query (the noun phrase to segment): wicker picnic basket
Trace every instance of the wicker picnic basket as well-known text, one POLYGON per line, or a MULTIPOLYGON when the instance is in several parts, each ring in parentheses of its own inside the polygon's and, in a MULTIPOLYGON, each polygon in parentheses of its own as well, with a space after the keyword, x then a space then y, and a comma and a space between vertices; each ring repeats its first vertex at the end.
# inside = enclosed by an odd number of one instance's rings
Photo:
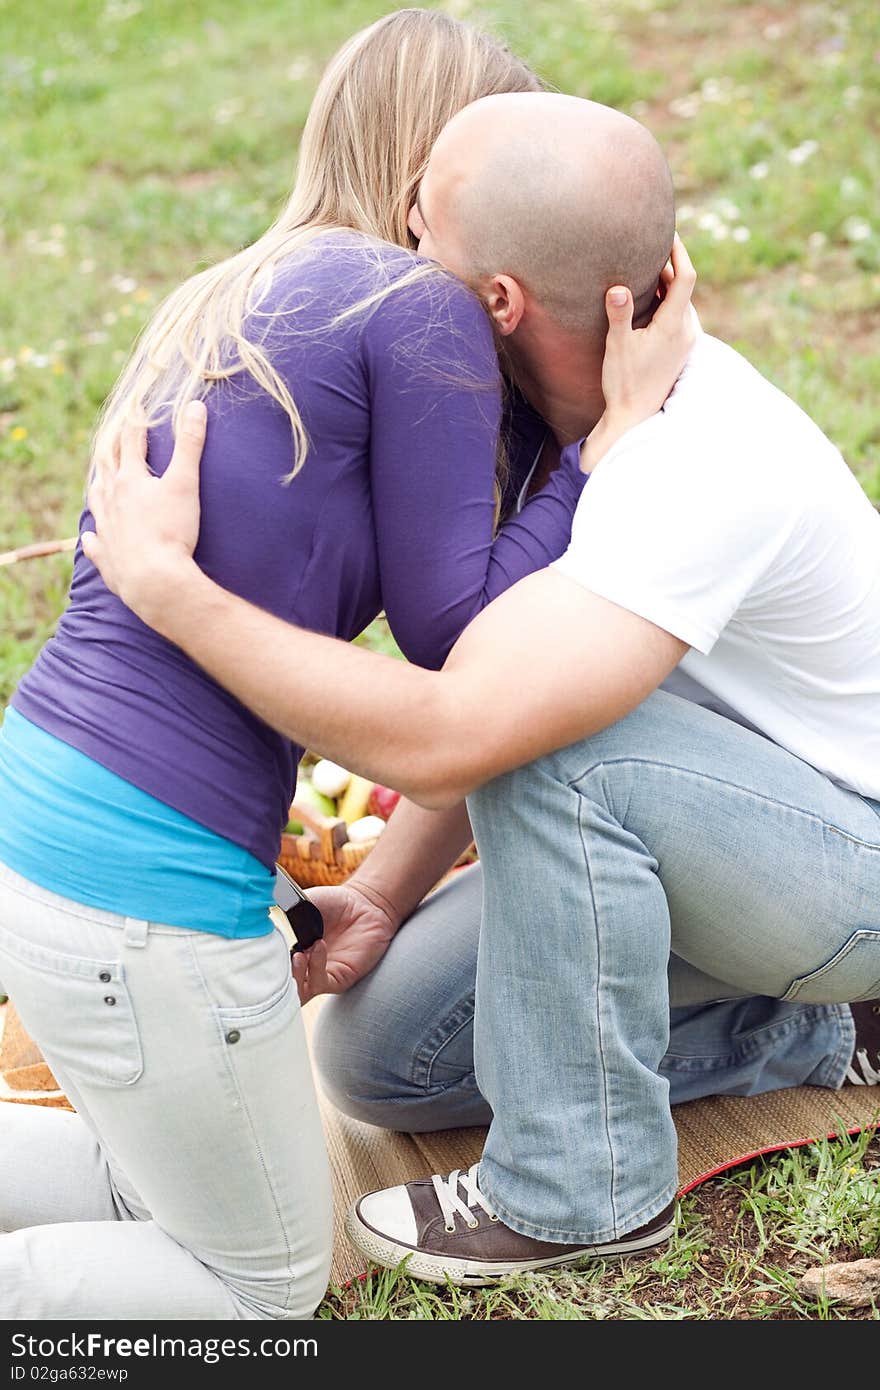
MULTIPOLYGON (((351 843, 346 822, 340 818, 320 815, 310 806, 294 800, 290 809, 290 818, 302 824, 305 832, 300 835, 282 834, 278 863, 303 888, 340 885, 361 865, 375 845, 377 837, 361 843, 351 843)), ((477 861, 477 851, 472 843, 458 858, 450 873, 477 861)), ((450 875, 444 875, 442 882, 450 875)))
POLYGON ((376 838, 360 843, 352 843, 348 837, 348 827, 342 818, 320 815, 311 807, 295 800, 290 807, 290 819, 303 824, 304 834, 282 834, 278 863, 302 888, 340 885, 362 863, 376 843, 376 838))
POLYGON ((0 1104, 4 1101, 66 1109, 74 1109, 61 1089, 42 1054, 25 1029, 12 1001, 0 1006, 0 1104))

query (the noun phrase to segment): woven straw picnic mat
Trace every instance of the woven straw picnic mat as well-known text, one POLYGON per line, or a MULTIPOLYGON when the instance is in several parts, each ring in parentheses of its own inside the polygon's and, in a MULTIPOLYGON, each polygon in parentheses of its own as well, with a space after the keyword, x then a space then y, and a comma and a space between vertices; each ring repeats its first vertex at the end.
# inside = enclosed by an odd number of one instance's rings
MULTIPOLYGON (((805 1144, 819 1137, 862 1130, 880 1123, 879 1089, 848 1086, 839 1091, 804 1086, 748 1098, 713 1097, 673 1107, 679 1143, 679 1191, 686 1192, 712 1176, 762 1153, 805 1144)), ((341 1284, 363 1272, 366 1264, 348 1242, 343 1231, 344 1214, 351 1202, 364 1192, 455 1168, 465 1169, 479 1158, 486 1131, 473 1128, 414 1135, 389 1132, 347 1118, 320 1096, 320 1102, 335 1190, 336 1224, 332 1282, 341 1284)), ((4 1009, 0 1008, 0 1100, 65 1106, 65 1097, 56 1089, 35 1045, 27 1036, 13 1012, 6 1036, 2 1035, 4 1009)), ((321 1003, 316 1000, 303 1011, 308 1033, 321 1003)))

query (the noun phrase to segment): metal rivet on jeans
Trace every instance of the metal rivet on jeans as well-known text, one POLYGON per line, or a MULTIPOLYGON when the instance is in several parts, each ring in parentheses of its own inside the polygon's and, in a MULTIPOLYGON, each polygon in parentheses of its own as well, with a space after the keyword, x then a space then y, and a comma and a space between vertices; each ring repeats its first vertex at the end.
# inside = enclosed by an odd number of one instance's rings
POLYGON ((106 971, 102 971, 99 976, 99 980, 104 983, 109 983, 112 979, 110 972, 106 971))
POLYGON ((109 995, 104 997, 105 1004, 110 1005, 115 1005, 117 1001, 115 996, 109 995))
POLYGON ((227 1043, 232 1044, 237 1043, 240 1039, 241 1035, 239 1030, 232 1030, 226 1034, 226 1039, 227 1043))

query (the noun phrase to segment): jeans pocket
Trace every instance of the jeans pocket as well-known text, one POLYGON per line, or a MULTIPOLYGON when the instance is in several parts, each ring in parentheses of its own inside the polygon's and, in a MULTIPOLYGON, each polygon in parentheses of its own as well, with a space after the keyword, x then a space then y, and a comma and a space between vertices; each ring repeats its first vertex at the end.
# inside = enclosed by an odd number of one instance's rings
POLYGON ((215 1012, 226 1042, 246 1047, 273 1038, 279 1030, 284 1028, 296 1011, 297 1002, 295 984, 292 976, 289 972, 283 984, 261 1003, 243 1007, 215 1007, 215 1012))
POLYGON ((53 1069, 72 1079, 105 1086, 127 1086, 137 1081, 143 1073, 143 1056, 138 1028, 123 966, 119 960, 81 957, 51 950, 0 928, 0 972, 25 1026, 53 1069))
POLYGON ((817 969, 795 979, 782 997, 784 1001, 825 1004, 848 1003, 880 996, 880 931, 864 929, 854 932, 839 950, 817 969))

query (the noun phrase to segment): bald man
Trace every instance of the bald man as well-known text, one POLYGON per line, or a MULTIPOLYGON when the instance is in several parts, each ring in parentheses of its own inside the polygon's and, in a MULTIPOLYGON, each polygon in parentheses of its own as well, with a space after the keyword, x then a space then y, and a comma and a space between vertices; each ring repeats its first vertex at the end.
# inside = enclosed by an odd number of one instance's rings
POLYGON ((327 943, 296 967, 302 994, 347 987, 383 960, 324 1027, 321 1050, 338 1103, 363 1112, 365 1074, 385 1123, 430 1129, 453 1092, 467 1121, 492 1119, 480 1165, 363 1197, 349 1215, 348 1234, 371 1258, 429 1279, 481 1283, 509 1273, 654 1248, 672 1232, 677 1150, 669 1100, 669 1002, 726 1014, 728 1039, 678 1056, 697 1094, 728 1065, 744 1090, 802 1081, 831 1086, 880 1080, 880 1073, 880 624, 880 521, 836 450, 803 413, 729 348, 701 333, 664 408, 638 423, 604 410, 602 371, 608 286, 631 286, 637 324, 649 320, 673 237, 672 185, 654 139, 629 117, 572 97, 490 97, 455 117, 436 144, 411 220, 422 251, 469 282, 487 305, 511 371, 564 449, 577 449, 589 477, 566 554, 554 566, 515 585, 470 625, 438 674, 296 630, 216 587, 191 561, 203 420, 197 410, 163 479, 151 478, 131 437, 119 472, 102 470, 90 497, 99 535, 83 542, 109 583, 139 614, 278 730, 410 796, 354 880, 317 896, 327 921, 327 943), (395 935, 474 828, 484 879, 441 891, 395 935), (474 963, 476 894, 483 895, 478 961, 474 963), (470 919, 466 933, 457 927, 452 892, 470 919))

